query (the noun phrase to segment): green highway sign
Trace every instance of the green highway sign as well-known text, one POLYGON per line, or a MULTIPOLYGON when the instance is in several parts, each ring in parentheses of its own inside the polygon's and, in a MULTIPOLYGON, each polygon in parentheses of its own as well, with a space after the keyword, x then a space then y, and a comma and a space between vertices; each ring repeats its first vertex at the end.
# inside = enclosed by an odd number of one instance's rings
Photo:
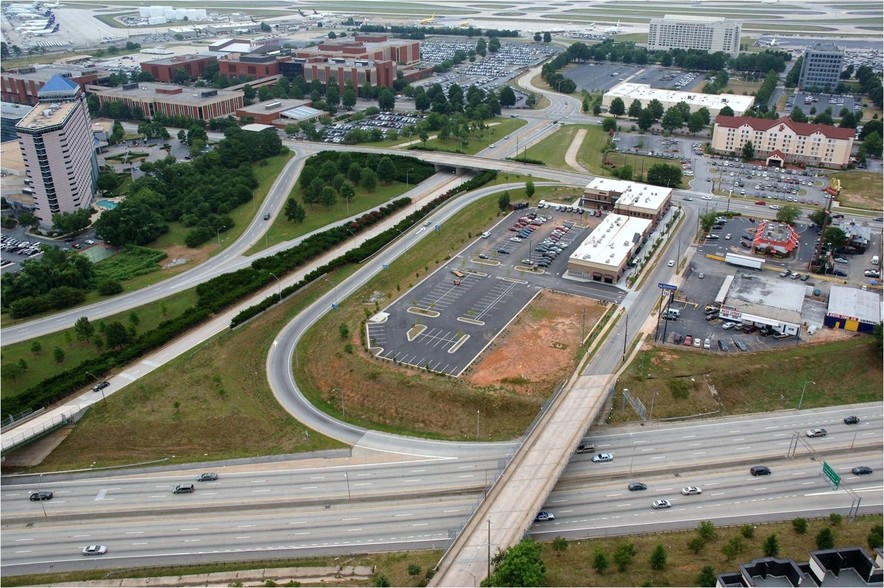
POLYGON ((840 486, 841 478, 831 467, 828 463, 824 462, 822 469, 823 474, 834 484, 837 489, 840 486))

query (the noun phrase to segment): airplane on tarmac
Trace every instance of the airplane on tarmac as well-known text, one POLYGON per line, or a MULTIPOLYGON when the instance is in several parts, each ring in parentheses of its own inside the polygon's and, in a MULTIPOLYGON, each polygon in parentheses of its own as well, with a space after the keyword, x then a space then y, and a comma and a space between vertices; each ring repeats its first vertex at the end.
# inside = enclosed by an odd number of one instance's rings
POLYGON ((620 29, 620 22, 619 18, 616 24, 617 25, 608 28, 603 32, 607 33, 611 33, 614 34, 619 33, 620 29))
POLYGON ((430 17, 425 18, 420 21, 420 24, 432 24, 436 22, 436 16, 434 12, 430 17))
POLYGON ((760 46, 764 46, 773 47, 778 45, 779 44, 776 38, 777 37, 773 37, 768 41, 760 40, 756 43, 760 46))

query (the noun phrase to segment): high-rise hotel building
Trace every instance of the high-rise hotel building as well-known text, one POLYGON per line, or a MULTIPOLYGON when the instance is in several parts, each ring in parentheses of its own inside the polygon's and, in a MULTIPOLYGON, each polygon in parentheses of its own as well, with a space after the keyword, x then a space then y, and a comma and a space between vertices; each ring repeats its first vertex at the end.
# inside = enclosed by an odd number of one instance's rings
POLYGON ((711 53, 724 52, 733 57, 738 56, 740 49, 741 21, 722 18, 684 15, 665 15, 664 18, 655 18, 650 21, 648 43, 648 50, 692 49, 706 51, 711 53))
POLYGON ((91 206, 97 185, 98 167, 94 140, 85 95, 77 83, 66 77, 54 76, 38 91, 38 104, 15 126, 27 175, 31 182, 35 207, 34 213, 38 218, 42 228, 51 228, 53 214, 67 213, 91 206))

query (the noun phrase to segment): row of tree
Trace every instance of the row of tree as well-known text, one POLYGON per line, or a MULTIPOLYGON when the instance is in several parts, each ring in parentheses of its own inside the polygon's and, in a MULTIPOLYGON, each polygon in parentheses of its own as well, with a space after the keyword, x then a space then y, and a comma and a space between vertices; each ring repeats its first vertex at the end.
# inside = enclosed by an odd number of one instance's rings
MULTIPOLYGON (((680 102, 665 110, 660 100, 652 99, 645 108, 637 98, 632 102, 627 110, 624 102, 621 98, 615 97, 609 106, 609 113, 615 116, 622 116, 626 115, 636 120, 638 128, 644 131, 649 130, 658 121, 663 129, 670 132, 677 130, 686 125, 691 133, 698 133, 711 123, 711 116, 707 108, 703 107, 692 113, 688 104, 684 102, 680 102)), ((616 128, 616 121, 609 117, 603 120, 603 129, 609 131, 616 128)), ((726 106, 719 112, 723 115, 733 116, 733 110, 726 106)))

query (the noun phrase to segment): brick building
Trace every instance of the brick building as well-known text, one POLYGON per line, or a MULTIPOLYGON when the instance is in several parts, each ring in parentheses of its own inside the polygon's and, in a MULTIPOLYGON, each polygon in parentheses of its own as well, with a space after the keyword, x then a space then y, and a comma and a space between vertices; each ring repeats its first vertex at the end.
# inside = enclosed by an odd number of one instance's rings
POLYGON ((195 79, 202 75, 208 65, 217 61, 217 57, 202 55, 189 54, 187 55, 178 55, 151 61, 141 63, 141 67, 142 71, 149 73, 155 82, 173 82, 176 70, 183 70, 191 79, 195 79))
POLYGON ((240 91, 221 90, 202 88, 189 88, 168 84, 142 82, 129 84, 114 88, 93 87, 89 89, 97 96, 101 104, 113 101, 121 101, 133 109, 140 108, 146 118, 152 118, 155 114, 160 113, 171 116, 183 116, 206 121, 235 114, 236 110, 244 106, 244 93, 240 91))
POLYGON ((254 53, 245 54, 239 53, 234 53, 218 60, 219 66, 219 73, 229 78, 263 78, 280 75, 280 62, 292 61, 290 56, 277 56, 254 53))
POLYGON ((109 72, 92 68, 81 68, 74 66, 53 66, 37 68, 33 67, 14 69, 0 73, 0 101, 32 105, 37 104, 39 91, 50 79, 57 75, 70 79, 82 88, 89 84, 96 84, 109 76, 109 72))
POLYGON ((295 50, 295 57, 310 59, 318 57, 331 59, 338 58, 354 60, 391 61, 400 66, 406 66, 420 62, 420 42, 416 40, 400 39, 392 40, 385 35, 361 35, 357 34, 352 37, 330 40, 326 40, 315 46, 295 50))

